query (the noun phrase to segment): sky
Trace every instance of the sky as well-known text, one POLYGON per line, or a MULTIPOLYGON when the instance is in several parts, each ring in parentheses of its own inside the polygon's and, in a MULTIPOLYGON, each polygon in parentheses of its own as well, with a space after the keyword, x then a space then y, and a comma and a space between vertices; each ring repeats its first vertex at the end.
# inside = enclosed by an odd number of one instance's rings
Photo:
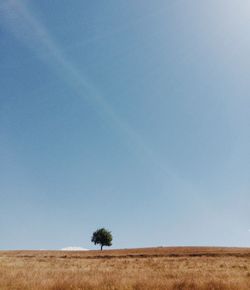
POLYGON ((93 231, 101 227, 111 230, 113 235, 113 248, 126 248, 156 246, 250 246, 250 240, 250 60, 249 56, 250 46, 250 2, 246 0, 177 1, 169 0, 110 0, 106 1, 58 0, 0 0, 0 239, 0 249, 57 249, 73 246, 95 249, 90 240, 93 231))

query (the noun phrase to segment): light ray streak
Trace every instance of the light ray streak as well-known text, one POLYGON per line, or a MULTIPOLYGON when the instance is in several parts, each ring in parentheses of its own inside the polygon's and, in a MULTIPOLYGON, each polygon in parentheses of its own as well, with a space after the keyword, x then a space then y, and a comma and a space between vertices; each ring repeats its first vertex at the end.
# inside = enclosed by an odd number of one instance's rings
POLYGON ((48 65, 52 66, 54 70, 56 70, 74 90, 77 95, 91 102, 98 107, 98 111, 106 116, 116 126, 118 130, 122 132, 129 141, 141 152, 158 168, 164 176, 170 177, 175 180, 180 181, 178 177, 156 158, 155 154, 138 133, 129 126, 127 122, 120 117, 97 89, 77 67, 70 61, 66 57, 56 42, 51 36, 45 27, 35 16, 28 7, 28 2, 15 0, 5 0, 0 5, 0 15, 4 22, 12 33, 29 47, 39 57, 46 61, 48 65))

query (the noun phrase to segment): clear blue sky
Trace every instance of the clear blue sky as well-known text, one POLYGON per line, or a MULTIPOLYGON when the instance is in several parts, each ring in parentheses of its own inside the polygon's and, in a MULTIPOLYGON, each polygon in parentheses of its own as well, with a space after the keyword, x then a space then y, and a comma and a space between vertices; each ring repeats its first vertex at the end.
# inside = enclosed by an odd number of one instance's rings
POLYGON ((118 0, 99 1, 67 0, 1 0, 0 7, 0 190, 0 249, 57 249, 68 246, 80 246, 94 249, 90 242, 91 233, 97 228, 104 226, 114 232, 114 248, 173 245, 220 245, 250 246, 250 66, 250 2, 245 0, 178 1, 118 0))

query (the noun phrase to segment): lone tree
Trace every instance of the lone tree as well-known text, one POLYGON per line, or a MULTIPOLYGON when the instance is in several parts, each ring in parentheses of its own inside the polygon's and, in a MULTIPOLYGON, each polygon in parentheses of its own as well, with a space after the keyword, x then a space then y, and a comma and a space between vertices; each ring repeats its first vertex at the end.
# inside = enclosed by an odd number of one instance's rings
POLYGON ((113 238, 111 232, 105 229, 106 228, 102 228, 97 230, 93 233, 91 241, 96 245, 97 244, 99 244, 101 247, 101 251, 103 247, 104 246, 111 246, 112 244, 112 240, 113 238))

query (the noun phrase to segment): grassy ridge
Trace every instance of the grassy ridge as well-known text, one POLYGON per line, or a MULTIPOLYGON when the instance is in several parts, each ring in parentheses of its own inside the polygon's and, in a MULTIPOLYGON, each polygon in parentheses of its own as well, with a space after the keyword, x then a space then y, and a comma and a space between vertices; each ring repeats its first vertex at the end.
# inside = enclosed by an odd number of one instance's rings
POLYGON ((114 250, 77 252, 47 251, 0 251, 0 290, 7 290, 36 290, 64 290, 68 289, 97 290, 147 290, 151 289, 160 290, 164 289, 179 290, 246 290, 250 289, 250 248, 235 248, 191 247, 163 248, 154 248, 114 250))

